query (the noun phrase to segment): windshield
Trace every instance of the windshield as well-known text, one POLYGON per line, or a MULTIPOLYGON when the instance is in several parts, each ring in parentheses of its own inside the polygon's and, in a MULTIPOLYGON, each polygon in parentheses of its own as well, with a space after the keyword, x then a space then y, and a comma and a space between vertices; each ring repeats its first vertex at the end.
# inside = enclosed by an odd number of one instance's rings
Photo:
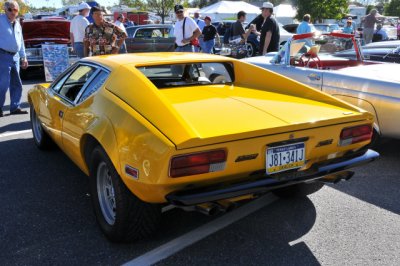
POLYGON ((163 88, 187 86, 200 85, 232 83, 234 79, 233 76, 233 65, 230 63, 223 63, 213 62, 211 63, 194 63, 176 64, 152 66, 138 67, 138 70, 142 72, 157 88, 163 88))
POLYGON ((286 60, 290 60, 290 64, 293 65, 303 56, 309 56, 322 58, 326 58, 335 57, 339 53, 345 50, 351 50, 355 51, 352 39, 351 38, 341 37, 326 35, 316 35, 313 37, 300 39, 289 42, 284 46, 280 50, 274 57, 270 62, 277 64, 279 63, 284 64, 286 60), (286 51, 290 51, 290 54, 288 56, 286 51), (290 57, 286 59, 287 56, 290 57))
POLYGON ((314 25, 316 29, 322 32, 326 32, 324 33, 330 32, 328 33, 335 31, 335 30, 339 30, 339 26, 337 24, 333 24, 331 25, 314 25))

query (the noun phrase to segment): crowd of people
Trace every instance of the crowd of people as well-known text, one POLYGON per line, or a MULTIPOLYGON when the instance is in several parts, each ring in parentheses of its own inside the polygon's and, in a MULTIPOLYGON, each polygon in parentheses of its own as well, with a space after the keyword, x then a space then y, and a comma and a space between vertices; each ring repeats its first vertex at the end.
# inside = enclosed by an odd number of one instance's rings
MULTIPOLYGON (((244 45, 250 37, 255 42, 259 48, 259 53, 263 55, 269 52, 278 51, 279 47, 279 42, 280 36, 278 23, 273 17, 273 4, 269 2, 264 2, 261 8, 261 14, 257 17, 245 29, 244 24, 246 20, 246 12, 242 11, 237 13, 237 19, 225 33, 224 42, 229 43, 229 40, 239 40, 239 43, 244 45)), ((202 21, 199 17, 199 13, 194 13, 194 20, 188 16, 184 16, 184 10, 182 5, 176 5, 174 9, 177 20, 174 27, 174 32, 176 39, 176 51, 186 51, 197 52, 200 50, 205 53, 212 53, 214 47, 216 43, 221 42, 221 37, 214 25, 211 24, 212 20, 208 15, 202 21), (200 41, 197 41, 201 35, 200 41)))
MULTIPOLYGON (((176 22, 174 26, 175 44, 175 51, 182 52, 194 52, 213 53, 215 45, 223 39, 226 44, 231 40, 238 40, 239 44, 244 45, 250 40, 257 45, 259 55, 278 51, 280 35, 279 26, 273 15, 273 4, 269 2, 264 2, 261 7, 261 14, 251 21, 245 29, 246 14, 243 10, 237 13, 237 20, 226 31, 224 36, 219 36, 217 28, 212 23, 212 18, 208 16, 201 20, 199 12, 194 13, 194 18, 184 15, 184 6, 175 4, 174 10, 176 17, 176 22)), ((127 34, 125 27, 135 25, 121 14, 114 23, 104 19, 104 11, 100 6, 90 7, 87 3, 83 2, 78 6, 79 14, 72 19, 70 26, 70 37, 73 49, 79 58, 99 55, 123 53, 127 52, 125 41, 127 34), (86 17, 92 12, 94 21, 91 25, 86 17)), ((21 26, 17 19, 19 11, 19 4, 14 0, 9 0, 4 3, 4 14, 0 15, 0 35, 3 39, 0 43, 0 116, 2 118, 6 92, 10 90, 10 115, 28 113, 20 108, 22 85, 19 75, 20 68, 24 69, 28 67, 21 26)), ((382 18, 377 16, 377 12, 374 8, 364 19, 363 37, 366 44, 378 39, 383 40, 389 39, 386 33, 382 28, 382 18)), ((297 28, 297 34, 301 34, 311 32, 311 18, 310 14, 305 14, 302 21, 297 28)), ((350 16, 342 32, 352 34, 356 33, 356 27, 350 16)), ((400 23, 397 29, 400 40, 400 23)))

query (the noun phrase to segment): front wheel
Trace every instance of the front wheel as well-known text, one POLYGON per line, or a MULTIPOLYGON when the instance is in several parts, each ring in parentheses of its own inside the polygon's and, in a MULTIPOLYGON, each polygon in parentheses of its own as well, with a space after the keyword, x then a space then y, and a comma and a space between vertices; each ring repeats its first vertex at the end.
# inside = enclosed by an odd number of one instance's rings
POLYGON ((33 106, 31 104, 30 111, 30 115, 31 127, 33 135, 33 139, 36 145, 39 149, 44 150, 50 149, 53 145, 53 143, 47 132, 45 132, 35 110, 33 106))
POLYGON ((302 183, 278 189, 271 191, 277 196, 283 198, 304 197, 308 195, 312 194, 320 190, 324 185, 322 182, 315 182, 311 183, 302 183))
POLYGON ((130 192, 121 179, 107 155, 101 146, 97 146, 93 151, 91 156, 90 173, 90 186, 92 202, 97 220, 103 232, 110 241, 117 242, 129 242, 146 237, 153 233, 157 229, 161 216, 161 208, 159 205, 146 203, 142 201, 130 192))

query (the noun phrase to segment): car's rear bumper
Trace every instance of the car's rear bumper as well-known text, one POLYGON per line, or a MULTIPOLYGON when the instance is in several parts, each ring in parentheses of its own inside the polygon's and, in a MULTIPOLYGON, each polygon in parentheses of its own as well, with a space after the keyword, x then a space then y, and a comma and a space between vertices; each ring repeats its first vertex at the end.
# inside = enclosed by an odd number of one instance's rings
POLYGON ((346 170, 350 168, 362 165, 375 160, 379 157, 378 153, 372 150, 362 151, 364 152, 349 155, 338 159, 334 159, 318 164, 314 165, 306 171, 290 172, 286 175, 268 176, 262 173, 249 177, 255 181, 232 184, 227 186, 212 186, 176 192, 171 193, 166 196, 167 201, 176 206, 189 206, 226 199, 237 197, 250 194, 261 194, 275 189, 300 183, 312 181, 320 179, 335 180, 345 179, 352 176, 352 172, 346 170))

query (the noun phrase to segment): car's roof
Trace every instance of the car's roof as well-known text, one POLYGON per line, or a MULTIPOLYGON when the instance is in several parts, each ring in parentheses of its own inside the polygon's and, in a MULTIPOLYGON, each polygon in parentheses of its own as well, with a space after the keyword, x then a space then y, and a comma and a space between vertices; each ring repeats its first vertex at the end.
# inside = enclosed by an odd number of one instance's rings
POLYGON ((147 24, 145 25, 139 25, 126 27, 126 29, 130 29, 145 28, 170 28, 173 26, 169 24, 147 24))
POLYGON ((230 58, 216 55, 200 53, 189 53, 167 52, 158 52, 154 53, 136 53, 112 55, 106 55, 90 57, 86 57, 80 61, 87 62, 92 62, 97 63, 112 69, 124 65, 144 66, 146 65, 169 64, 179 64, 179 63, 212 61, 213 62, 228 62, 233 60, 230 58))

